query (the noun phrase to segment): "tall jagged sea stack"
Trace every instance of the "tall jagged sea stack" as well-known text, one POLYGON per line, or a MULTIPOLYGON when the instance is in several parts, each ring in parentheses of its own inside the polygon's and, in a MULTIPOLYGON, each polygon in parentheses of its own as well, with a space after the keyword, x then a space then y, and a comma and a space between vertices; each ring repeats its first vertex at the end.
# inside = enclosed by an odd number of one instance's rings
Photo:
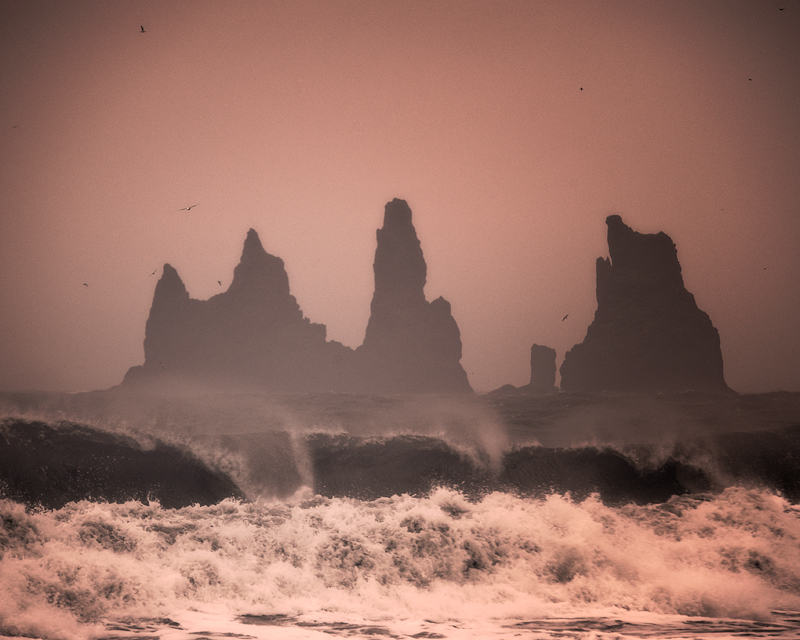
POLYGON ((451 305, 442 296, 431 302, 426 301, 424 290, 428 270, 412 220, 412 213, 405 200, 395 199, 386 205, 383 227, 377 231, 377 247, 374 264, 375 286, 370 316, 363 344, 359 349, 367 375, 363 382, 365 389, 375 392, 419 392, 431 389, 448 393, 462 393, 471 391, 467 376, 460 363, 462 348, 459 329, 451 313, 451 305))

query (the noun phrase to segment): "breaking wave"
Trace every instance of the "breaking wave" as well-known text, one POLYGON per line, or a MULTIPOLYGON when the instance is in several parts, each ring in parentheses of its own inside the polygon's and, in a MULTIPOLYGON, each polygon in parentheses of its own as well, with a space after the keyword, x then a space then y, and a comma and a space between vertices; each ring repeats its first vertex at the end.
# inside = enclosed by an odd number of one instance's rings
MULTIPOLYGON (((103 411, 77 421, 63 412, 8 411, 0 429, 0 635, 58 639, 231 637, 232 631, 258 638, 368 636, 473 638, 512 637, 521 631, 538 631, 540 638, 581 637, 579 629, 610 639, 619 628, 634 636, 673 637, 692 620, 706 621, 706 630, 726 619, 750 620, 761 627, 727 626, 731 633, 795 633, 800 622, 779 611, 800 609, 800 427, 767 418, 750 430, 694 429, 691 437, 647 438, 564 436, 565 409, 545 403, 608 402, 559 398, 518 412, 519 406, 495 413, 482 406, 419 401, 412 412, 402 401, 376 398, 292 398, 290 409, 251 403, 245 412, 174 405, 144 419, 103 411)), ((609 410, 619 422, 618 405, 609 410)))
POLYGON ((636 611, 660 614, 768 619, 772 609, 800 608, 800 518, 786 501, 766 492, 732 487, 719 494, 676 497, 658 505, 606 506, 594 496, 578 502, 557 494, 533 500, 495 491, 474 502, 455 490, 439 489, 425 497, 397 496, 371 501, 319 497, 294 504, 224 501, 216 505, 166 509, 156 503, 110 504, 82 501, 51 511, 32 512, 11 501, 0 501, 0 578, 5 596, 0 601, 0 633, 50 638, 85 637, 110 624, 139 619, 174 619, 178 612, 203 609, 239 616, 285 616, 295 621, 359 619, 391 624, 393 620, 470 622, 498 619, 508 624, 539 617, 636 611))

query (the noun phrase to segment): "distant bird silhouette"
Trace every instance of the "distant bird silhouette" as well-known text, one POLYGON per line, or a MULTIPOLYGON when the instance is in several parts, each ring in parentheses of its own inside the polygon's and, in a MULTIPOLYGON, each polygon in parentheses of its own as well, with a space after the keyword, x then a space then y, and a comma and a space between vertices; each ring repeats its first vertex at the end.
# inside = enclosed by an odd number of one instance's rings
POLYGON ((157 271, 157 269, 155 269, 150 275, 150 276, 154 275, 157 271))
POLYGON ((562 322, 567 319, 567 318, 569 314, 567 314, 562 318, 562 322))
POLYGON ((580 87, 580 91, 583 91, 583 87, 580 87))
POLYGON ((189 211, 193 208, 199 205, 197 204, 193 204, 195 205, 190 205, 190 206, 179 209, 178 211, 189 211))
POLYGON ((87 283, 83 283, 83 286, 88 288, 88 284, 87 283))
POLYGON ((141 26, 141 30, 140 33, 146 33, 146 32, 143 26, 141 26))
POLYGON ((219 286, 223 286, 222 285, 221 281, 218 281, 219 286))

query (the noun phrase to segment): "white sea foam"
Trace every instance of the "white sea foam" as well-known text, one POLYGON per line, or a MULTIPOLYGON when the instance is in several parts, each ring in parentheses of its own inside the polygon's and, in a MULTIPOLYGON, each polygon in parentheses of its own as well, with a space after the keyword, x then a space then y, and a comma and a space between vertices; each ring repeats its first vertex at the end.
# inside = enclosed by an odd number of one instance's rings
POLYGON ((248 625, 253 637, 323 637, 319 628, 299 624, 369 624, 396 630, 449 629, 447 637, 494 637, 508 624, 544 617, 646 615, 653 616, 704 616, 768 620, 773 609, 800 609, 800 519, 784 500, 766 492, 731 488, 720 495, 675 498, 664 505, 609 507, 593 498, 577 503, 558 495, 534 501, 496 492, 472 503, 455 491, 441 489, 425 498, 398 496, 369 502, 319 498, 295 504, 225 502, 215 506, 165 510, 158 505, 74 503, 55 511, 32 513, 9 501, 1 502, 0 633, 49 638, 90 638, 108 621, 169 618, 198 630, 193 616, 208 615, 221 626, 241 615, 284 616, 295 622, 284 628, 248 625))

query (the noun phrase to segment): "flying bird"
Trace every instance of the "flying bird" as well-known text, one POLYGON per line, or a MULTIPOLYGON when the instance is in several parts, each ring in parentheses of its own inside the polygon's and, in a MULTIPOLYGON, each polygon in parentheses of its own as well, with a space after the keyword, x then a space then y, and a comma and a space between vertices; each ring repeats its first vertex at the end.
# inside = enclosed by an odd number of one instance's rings
POLYGON ((567 318, 569 314, 567 314, 562 318, 562 322, 567 319, 567 318))
POLYGON ((155 269, 150 275, 150 276, 154 275, 157 271, 157 269, 155 269))
POLYGON ((87 283, 83 283, 83 286, 88 288, 88 284, 87 283))
POLYGON ((221 281, 218 281, 219 286, 223 286, 222 285, 221 281))
POLYGON ((178 211, 185 211, 183 210, 189 211, 193 208, 199 205, 197 204, 193 204, 195 205, 190 205, 190 206, 179 209, 178 211))
POLYGON ((141 30, 140 33, 144 33, 146 32, 143 26, 141 26, 141 30))

